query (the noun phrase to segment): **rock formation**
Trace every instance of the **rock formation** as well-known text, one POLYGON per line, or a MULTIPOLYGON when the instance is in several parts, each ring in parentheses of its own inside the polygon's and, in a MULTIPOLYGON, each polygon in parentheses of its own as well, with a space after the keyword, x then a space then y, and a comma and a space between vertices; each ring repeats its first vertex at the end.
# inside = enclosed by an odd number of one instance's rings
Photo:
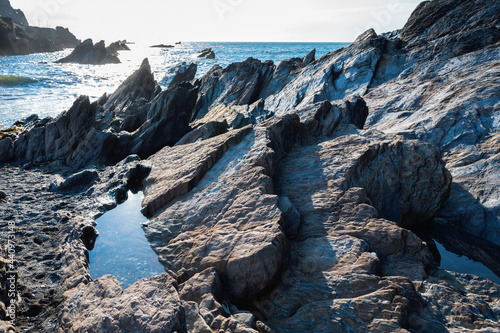
POLYGON ((103 40, 99 42, 94 45, 92 39, 87 39, 76 47, 71 54, 64 58, 58 60, 57 63, 75 63, 88 64, 99 65, 113 63, 121 63, 117 55, 119 44, 112 44, 106 48, 103 40))
POLYGON ((170 45, 162 44, 159 44, 150 46, 152 48, 173 48, 176 46, 170 45))
MULTIPOLYGON (((194 79, 194 69, 181 73, 163 92, 156 83, 147 60, 115 92, 92 103, 86 96, 79 97, 71 109, 54 119, 31 118, 0 138, 0 163, 10 162, 1 167, 4 199, 0 219, 15 222, 24 240, 17 253, 23 269, 19 279, 20 328, 44 327, 51 332, 117 331, 128 332, 449 332, 500 331, 500 287, 484 278, 441 270, 431 248, 432 242, 415 234, 437 223, 476 235, 493 250, 500 245, 498 191, 499 38, 500 5, 484 0, 436 0, 420 5, 402 30, 380 35, 370 29, 349 46, 315 60, 314 51, 303 58, 290 59, 277 65, 250 58, 223 68, 216 65, 200 79, 194 79), (124 199, 130 186, 144 187, 143 213, 151 218, 145 227, 146 235, 167 273, 139 281, 124 291, 112 275, 93 280, 89 277, 87 253, 97 238, 94 219, 124 199)), ((11 299, 1 294, 4 305, 11 299)))
POLYGON ((60 51, 66 48, 75 48, 80 42, 68 29, 61 27, 56 27, 56 29, 35 27, 29 25, 22 11, 12 9, 9 0, 0 0, 0 55, 23 55, 40 52, 51 52, 60 51))
POLYGON ((127 44, 126 41, 117 41, 112 43, 106 48, 106 49, 108 53, 116 55, 118 54, 118 51, 130 51, 130 49, 127 44))
POLYGON ((211 48, 208 48, 194 54, 196 55, 193 56, 200 58, 215 59, 215 54, 212 50, 211 48))
POLYGON ((29 24, 24 14, 20 9, 16 9, 12 8, 12 7, 9 0, 0 0, 0 18, 11 18, 16 24, 21 25, 28 26, 29 24))
POLYGON ((181 62, 169 69, 167 73, 160 83, 165 86, 169 86, 180 83, 186 81, 192 81, 195 77, 197 70, 197 64, 193 63, 181 62))

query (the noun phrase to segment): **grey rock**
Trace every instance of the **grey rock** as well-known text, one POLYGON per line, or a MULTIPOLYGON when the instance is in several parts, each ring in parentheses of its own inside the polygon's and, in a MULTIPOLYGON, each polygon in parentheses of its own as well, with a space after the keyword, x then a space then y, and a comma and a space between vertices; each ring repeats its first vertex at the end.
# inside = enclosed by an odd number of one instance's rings
POLYGON ((300 214, 290 201, 288 197, 282 195, 279 199, 279 207, 283 214, 285 220, 285 224, 284 228, 286 236, 290 238, 297 235, 300 224, 300 214))
POLYGON ((464 230, 500 245, 500 226, 498 215, 497 173, 495 167, 498 159, 492 151, 498 126, 498 113, 500 102, 497 89, 499 82, 496 75, 491 75, 491 69, 498 66, 498 34, 497 27, 500 20, 500 8, 497 3, 481 1, 442 1, 423 2, 415 11, 401 33, 393 37, 389 43, 370 91, 363 96, 370 110, 366 128, 423 140, 431 143, 443 150, 448 167, 454 178, 450 199, 441 216, 442 222, 457 225, 464 230))
POLYGON ((201 141, 223 134, 227 132, 228 125, 227 122, 213 121, 215 122, 209 122, 198 127, 189 132, 181 139, 176 143, 176 146, 201 141))
POLYGON ((84 170, 73 175, 65 179, 61 184, 55 186, 50 190, 58 191, 62 191, 75 190, 75 188, 84 187, 89 187, 98 180, 99 176, 97 170, 84 170))
POLYGON ((172 85, 180 83, 186 81, 190 81, 194 79, 197 71, 197 66, 194 62, 186 66, 181 66, 176 69, 175 74, 172 80, 169 84, 169 86, 172 85))
POLYGON ((232 103, 236 105, 242 105, 251 104, 257 101, 263 84, 272 73, 274 66, 272 62, 263 62, 249 57, 246 61, 239 63, 234 63, 223 69, 216 65, 201 79, 199 97, 194 108, 192 120, 201 119, 209 112, 211 108, 221 104, 228 105, 232 103))
POLYGON ((72 53, 68 56, 64 58, 57 60, 57 63, 73 63, 90 64, 97 65, 115 63, 120 63, 120 61, 116 55, 116 50, 106 49, 104 41, 99 42, 94 45, 92 39, 87 39, 75 48, 72 53))
POLYGON ((94 331, 147 332, 187 332, 185 325, 185 317, 176 288, 176 283, 166 273, 159 276, 139 281, 125 290, 121 288, 119 283, 114 276, 107 275, 92 282, 67 302, 63 310, 60 329, 67 332, 94 331))

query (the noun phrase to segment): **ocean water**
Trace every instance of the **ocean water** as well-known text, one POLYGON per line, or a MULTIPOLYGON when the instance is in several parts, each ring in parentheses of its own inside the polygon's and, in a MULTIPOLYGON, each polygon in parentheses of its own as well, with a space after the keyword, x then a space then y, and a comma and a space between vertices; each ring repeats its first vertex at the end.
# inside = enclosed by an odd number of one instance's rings
POLYGON ((200 77, 216 64, 225 67, 234 62, 245 61, 249 56, 263 61, 272 59, 277 65, 280 61, 294 57, 302 57, 315 48, 317 58, 348 45, 348 43, 257 43, 187 42, 172 48, 159 49, 137 44, 130 44, 131 51, 120 51, 121 64, 98 65, 58 64, 54 62, 72 52, 70 49, 54 53, 42 53, 25 56, 0 57, 0 129, 10 126, 14 122, 35 113, 42 118, 48 116, 54 117, 63 111, 69 109, 76 98, 81 95, 89 95, 92 101, 106 93, 110 94, 131 74, 138 68, 144 58, 148 58, 156 79, 160 84, 170 69, 180 62, 196 62, 198 66, 197 76, 200 77), (193 54, 205 48, 212 48, 216 54, 216 60, 194 58, 193 54))

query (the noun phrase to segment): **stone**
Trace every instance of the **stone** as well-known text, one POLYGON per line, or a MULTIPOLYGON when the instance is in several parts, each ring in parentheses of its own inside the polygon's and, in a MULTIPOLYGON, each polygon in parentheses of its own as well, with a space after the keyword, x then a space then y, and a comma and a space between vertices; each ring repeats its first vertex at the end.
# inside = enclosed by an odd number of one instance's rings
MULTIPOLYGON (((226 289, 231 298, 238 300, 246 299, 264 289, 273 282, 280 268, 287 240, 281 229, 282 218, 278 206, 278 197, 268 194, 271 187, 269 175, 273 173, 274 164, 273 159, 280 147, 291 148, 275 142, 275 150, 268 147, 273 137, 280 137, 280 133, 287 129, 286 123, 293 125, 292 119, 284 119, 271 122, 245 135, 243 141, 228 150, 220 160, 205 175, 202 179, 189 182, 194 188, 184 196, 183 201, 173 199, 189 189, 172 193, 153 206, 154 208, 167 204, 150 222, 146 235, 168 272, 174 272, 179 281, 185 281, 202 270, 212 267, 216 269, 227 283, 226 289), (230 235, 226 234, 227 229, 233 230, 230 235), (193 216, 194 205, 197 212, 193 216)), ((165 157, 174 156, 176 151, 192 149, 195 155, 200 151, 184 144, 163 153, 165 157)), ((147 195, 158 180, 147 178, 145 191, 146 195, 143 205, 148 208, 147 195)), ((179 162, 196 159, 185 153, 181 153, 179 162)), ((160 171, 155 173, 154 167, 150 177, 166 174, 160 171)), ((227 138, 238 133, 233 131, 221 136, 227 138)), ((171 182, 166 178, 165 185, 170 186, 171 182)), ((165 164, 173 167, 172 161, 165 164)), ((215 136, 212 141, 220 138, 215 136)), ((153 161, 154 165, 161 164, 153 161)))
POLYGON ((141 280, 124 290, 114 276, 106 275, 92 282, 67 302, 63 310, 59 332, 102 331, 143 332, 187 332, 185 325, 185 317, 177 291, 175 282, 166 273, 159 276, 141 280))
POLYGON ((192 120, 201 119, 209 112, 211 108, 223 103, 227 106, 232 103, 239 105, 251 104, 257 101, 263 82, 265 82, 274 69, 272 62, 263 62, 250 58, 243 62, 232 64, 223 69, 217 65, 207 72, 201 80, 200 87, 199 97, 194 108, 192 120))
POLYGON ((496 73, 499 35, 497 28, 500 17, 500 6, 482 1, 453 1, 442 0, 422 3, 417 8, 399 35, 394 37, 381 64, 373 86, 363 97, 370 111, 365 128, 427 141, 441 149, 454 180, 448 203, 439 220, 452 225, 458 225, 461 229, 500 245, 498 215, 497 171, 494 166, 498 159, 491 149, 498 127, 498 112, 500 103, 497 88, 499 82, 496 73), (393 96, 405 96, 397 101, 393 96))
POLYGON ((65 179, 61 184, 53 186, 50 190, 59 191, 66 191, 70 190, 73 191, 77 188, 82 187, 89 187, 98 180, 99 176, 97 170, 84 170, 73 175, 65 179))
POLYGON ((104 41, 99 42, 94 45, 92 39, 87 39, 76 47, 70 55, 64 58, 57 60, 57 63, 74 63, 89 64, 98 65, 114 63, 120 63, 120 61, 116 55, 116 50, 106 49, 104 41))

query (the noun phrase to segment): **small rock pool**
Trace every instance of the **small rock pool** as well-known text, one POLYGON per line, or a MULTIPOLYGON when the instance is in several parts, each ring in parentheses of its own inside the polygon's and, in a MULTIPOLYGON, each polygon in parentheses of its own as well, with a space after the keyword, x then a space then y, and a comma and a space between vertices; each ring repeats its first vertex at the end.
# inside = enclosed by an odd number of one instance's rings
POLYGON ((444 245, 435 240, 435 243, 441 257, 440 266, 441 269, 448 270, 460 273, 476 275, 482 277, 489 279, 497 284, 500 284, 500 277, 484 264, 478 261, 476 261, 464 255, 460 255, 450 251, 446 249, 444 245))
POLYGON ((439 268, 464 274, 469 274, 489 279, 495 283, 500 285, 500 247, 458 229, 450 225, 444 225, 439 223, 435 223, 431 230, 415 230, 418 236, 428 244, 430 250, 439 266, 439 268))
POLYGON ((140 211, 143 194, 140 192, 135 193, 128 191, 128 200, 109 211, 96 220, 97 224, 96 228, 99 232, 99 236, 96 240, 94 249, 89 252, 89 262, 90 274, 94 280, 107 274, 111 274, 115 276, 121 284, 124 289, 141 279, 161 274, 165 272, 163 265, 159 262, 156 254, 152 249, 144 234, 141 224, 148 221, 140 211))

